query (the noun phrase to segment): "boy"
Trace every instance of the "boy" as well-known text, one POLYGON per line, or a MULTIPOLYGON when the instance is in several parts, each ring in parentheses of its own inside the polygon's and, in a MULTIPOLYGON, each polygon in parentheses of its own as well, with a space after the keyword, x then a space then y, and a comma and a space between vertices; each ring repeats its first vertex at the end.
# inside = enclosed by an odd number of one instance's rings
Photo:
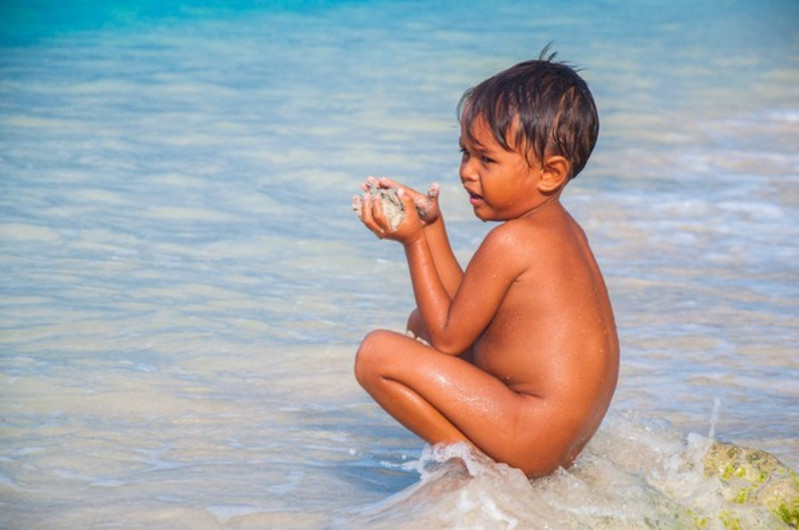
POLYGON ((382 330, 373 331, 362 341, 355 363, 356 378, 363 387, 392 417, 431 444, 465 441, 497 461, 516 467, 531 477, 546 475, 561 467, 569 467, 598 428, 610 404, 618 376, 619 347, 614 318, 604 281, 582 229, 558 201, 565 184, 582 170, 596 142, 599 127, 595 104, 586 83, 570 67, 542 54, 538 60, 525 62, 499 73, 466 92, 458 106, 461 152, 460 179, 478 219, 502 222, 488 234, 463 272, 452 253, 438 205, 437 188, 424 195, 388 179, 369 179, 354 203, 364 225, 381 238, 396 240, 404 245, 417 307, 408 321, 408 335, 382 330), (382 202, 369 189, 395 190, 404 208, 404 219, 394 228, 387 220, 382 202))

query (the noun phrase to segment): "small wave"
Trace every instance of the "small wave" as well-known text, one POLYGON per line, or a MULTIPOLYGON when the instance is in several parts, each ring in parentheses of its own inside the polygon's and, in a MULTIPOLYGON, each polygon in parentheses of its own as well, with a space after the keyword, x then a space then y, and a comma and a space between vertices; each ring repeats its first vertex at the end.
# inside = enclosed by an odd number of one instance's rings
POLYGON ((799 481, 795 472, 780 465, 776 459, 760 451, 752 452, 770 458, 771 466, 749 481, 745 480, 749 468, 731 459, 730 454, 747 450, 695 434, 684 435, 668 423, 643 419, 627 414, 616 414, 609 419, 572 468, 541 479, 529 480, 518 470, 494 462, 465 444, 426 447, 418 460, 404 465, 420 474, 418 482, 379 503, 337 514, 332 528, 522 528, 545 529, 578 528, 613 529, 653 528, 786 528, 796 514, 799 497, 799 481), (719 466, 718 455, 728 459, 719 466), (714 453, 717 459, 711 463, 709 459, 714 453))

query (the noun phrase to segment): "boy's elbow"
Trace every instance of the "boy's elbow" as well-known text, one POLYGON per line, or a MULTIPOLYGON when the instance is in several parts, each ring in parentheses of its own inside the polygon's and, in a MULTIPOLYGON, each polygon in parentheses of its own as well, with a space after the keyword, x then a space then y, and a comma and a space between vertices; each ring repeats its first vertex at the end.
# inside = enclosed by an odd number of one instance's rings
POLYGON ((431 339, 431 346, 438 351, 445 354, 455 356, 460 354, 468 348, 468 345, 464 346, 457 341, 450 338, 433 336, 431 339))
POLYGON ((464 336, 463 332, 458 330, 447 318, 444 322, 426 326, 428 333, 428 339, 431 346, 436 350, 445 354, 455 356, 459 355, 471 347, 471 343, 468 342, 468 338, 464 336))

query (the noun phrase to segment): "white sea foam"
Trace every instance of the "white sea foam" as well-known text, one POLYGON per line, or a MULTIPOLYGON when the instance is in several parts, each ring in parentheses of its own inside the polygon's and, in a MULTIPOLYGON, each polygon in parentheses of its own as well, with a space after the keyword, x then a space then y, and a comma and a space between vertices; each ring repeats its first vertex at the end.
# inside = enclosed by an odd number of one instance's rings
POLYGON ((745 528, 782 528, 782 523, 763 506, 745 505, 725 497, 726 490, 719 478, 705 475, 703 458, 713 440, 694 434, 686 437, 669 425, 628 415, 613 415, 573 467, 542 479, 529 480, 519 471, 494 462, 463 444, 446 447, 426 447, 418 461, 407 464, 421 475, 418 483, 379 503, 339 514, 332 527, 407 528, 593 528, 616 529, 660 528, 726 528, 729 523, 745 528))

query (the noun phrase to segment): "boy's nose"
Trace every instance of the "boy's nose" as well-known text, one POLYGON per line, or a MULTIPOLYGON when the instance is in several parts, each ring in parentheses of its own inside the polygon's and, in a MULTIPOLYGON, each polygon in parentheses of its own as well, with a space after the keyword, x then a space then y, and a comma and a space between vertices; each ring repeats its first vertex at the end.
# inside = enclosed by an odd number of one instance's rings
POLYGON ((463 182, 477 179, 476 178, 476 172, 473 166, 468 162, 461 163, 459 173, 460 177, 463 182))

